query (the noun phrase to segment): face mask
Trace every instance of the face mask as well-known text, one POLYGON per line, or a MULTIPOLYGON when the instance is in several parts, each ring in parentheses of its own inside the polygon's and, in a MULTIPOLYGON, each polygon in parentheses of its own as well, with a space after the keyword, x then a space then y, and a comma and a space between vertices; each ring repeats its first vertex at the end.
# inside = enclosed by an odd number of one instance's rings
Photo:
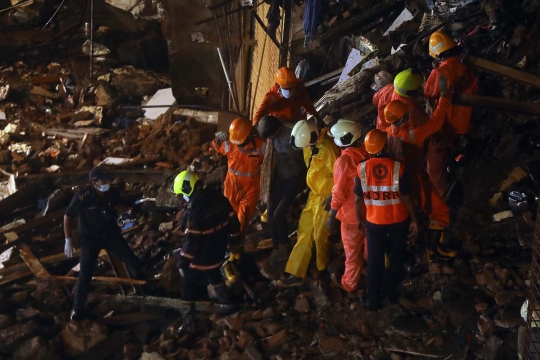
POLYGON ((289 98, 291 97, 291 92, 290 90, 281 88, 281 90, 280 91, 283 97, 288 99, 289 98))
POLYGON ((110 188, 110 184, 105 184, 103 185, 98 185, 98 190, 101 192, 107 192, 110 188))
POLYGON ((183 197, 186 202, 189 202, 190 200, 188 196, 184 194, 183 193, 183 197))

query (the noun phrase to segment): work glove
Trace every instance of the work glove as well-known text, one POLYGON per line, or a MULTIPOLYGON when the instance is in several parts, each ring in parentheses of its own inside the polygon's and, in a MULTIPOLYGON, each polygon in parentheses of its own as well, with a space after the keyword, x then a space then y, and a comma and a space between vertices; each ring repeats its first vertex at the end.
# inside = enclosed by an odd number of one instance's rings
POLYGON ((216 133, 215 134, 215 141, 218 146, 222 144, 223 142, 228 140, 229 139, 229 135, 227 132, 221 131, 216 133))
POLYGON ((71 238, 65 238, 65 242, 64 253, 68 258, 72 258, 73 256, 73 242, 71 238))

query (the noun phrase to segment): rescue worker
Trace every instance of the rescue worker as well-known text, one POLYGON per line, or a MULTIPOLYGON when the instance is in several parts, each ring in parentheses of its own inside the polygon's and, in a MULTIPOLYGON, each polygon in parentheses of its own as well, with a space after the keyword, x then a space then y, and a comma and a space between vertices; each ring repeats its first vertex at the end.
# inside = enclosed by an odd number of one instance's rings
POLYGON ((355 189, 356 214, 359 229, 365 229, 368 244, 367 301, 366 306, 371 312, 381 309, 380 291, 381 285, 385 283, 385 293, 390 303, 398 303, 397 290, 403 271, 407 234, 415 235, 418 230, 418 224, 414 204, 410 194, 412 190, 403 164, 389 157, 386 144, 387 136, 385 132, 375 129, 367 134, 364 142, 366 151, 374 157, 360 163, 357 167, 357 175, 355 189), (390 261, 386 279, 384 281, 385 267, 385 251, 390 261))
MULTIPOLYGON (((410 180, 417 203, 430 219, 428 227, 428 261, 431 261, 433 255, 444 258, 457 256, 457 252, 448 249, 445 244, 440 243, 444 232, 450 221, 450 210, 434 187, 425 170, 423 158, 417 156, 415 151, 413 157, 405 158, 405 162, 409 170, 410 180)), ((424 142, 428 137, 440 129, 444 122, 450 105, 449 93, 444 76, 439 83, 441 96, 436 109, 428 122, 419 126, 413 126, 410 121, 410 107, 399 100, 395 100, 389 103, 385 109, 385 117, 390 126, 384 130, 389 137, 398 139, 407 144, 412 144, 422 151, 424 142)))
MULTIPOLYGON (((424 95, 433 106, 440 97, 439 82, 442 76, 446 77, 447 86, 457 92, 469 94, 474 94, 477 90, 477 79, 472 68, 462 63, 460 57, 460 49, 451 37, 443 32, 437 31, 431 35, 429 42, 429 53, 435 60, 433 69, 425 85, 424 95)), ((471 127, 471 121, 472 107, 451 105, 447 117, 448 121, 439 132, 430 139, 427 155, 428 173, 439 194, 443 196, 449 185, 448 180, 449 152, 456 144, 459 151, 463 151, 468 142, 466 136, 471 127)))
POLYGON ((383 130, 388 126, 384 118, 384 109, 387 104, 391 101, 394 93, 393 76, 389 73, 385 71, 379 71, 374 77, 375 84, 378 88, 377 92, 373 96, 372 100, 374 105, 378 107, 378 114, 376 124, 376 128, 383 130))
POLYGON ((295 198, 305 187, 305 181, 307 169, 302 154, 291 147, 290 140, 292 129, 286 126, 277 118, 273 116, 264 116, 259 123, 258 127, 259 133, 263 139, 271 139, 273 151, 272 166, 272 174, 270 188, 270 193, 267 206, 267 217, 274 248, 273 256, 271 256, 272 262, 275 260, 284 260, 288 258, 291 249, 291 245, 289 239, 289 230, 287 214, 295 198))
POLYGON ((285 271, 291 275, 287 279, 278 282, 278 285, 285 287, 299 286, 306 275, 312 253, 313 246, 315 245, 316 257, 316 266, 319 271, 326 269, 329 259, 329 247, 328 238, 330 234, 326 227, 329 207, 329 198, 332 192, 334 163, 339 155, 339 150, 328 137, 324 128, 320 133, 317 124, 311 121, 299 120, 293 129, 291 135, 291 146, 297 150, 303 150, 304 161, 308 169, 306 180, 310 191, 307 201, 300 218, 297 233, 297 243, 293 249, 286 266, 285 271))
POLYGON ((182 294, 181 299, 189 303, 187 308, 183 311, 184 321, 181 327, 176 331, 192 332, 195 321, 195 301, 203 299, 207 288, 206 283, 211 284, 216 293, 216 300, 220 303, 227 304, 231 303, 231 298, 220 271, 228 248, 233 253, 238 253, 240 249, 240 224, 238 218, 226 197, 217 188, 205 187, 195 172, 183 171, 174 180, 174 193, 183 196, 189 203, 183 216, 180 229, 186 236, 178 257, 178 265, 182 279, 181 290, 182 294))
POLYGON ((238 217, 241 225, 242 239, 244 239, 246 234, 249 223, 255 213, 257 202, 259 198, 260 182, 260 167, 263 161, 265 152, 265 141, 251 134, 252 126, 250 120, 238 118, 234 120, 229 127, 229 133, 223 132, 218 132, 212 144, 216 151, 226 156, 228 160, 228 172, 225 179, 224 186, 224 193, 238 217))
POLYGON ((350 120, 340 119, 330 130, 336 144, 342 149, 341 154, 334 164, 334 185, 332 191, 331 208, 327 223, 328 230, 332 232, 335 225, 336 218, 341 221, 341 237, 345 253, 345 270, 340 282, 333 273, 332 280, 336 283, 340 283, 344 290, 348 292, 354 292, 358 289, 358 285, 364 260, 363 251, 365 242, 365 232, 357 226, 354 195, 354 180, 356 176, 356 167, 360 162, 369 158, 361 140, 362 130, 360 125, 350 120))
POLYGON ((314 116, 320 127, 324 127, 324 122, 313 105, 301 80, 297 79, 295 73, 290 69, 286 67, 282 67, 277 72, 275 78, 276 83, 265 96, 258 109, 253 119, 253 123, 256 124, 261 120, 263 116, 269 115, 277 117, 281 122, 289 122, 293 124, 302 119, 306 119, 306 112, 314 116))
POLYGON ((119 190, 111 185, 114 176, 101 166, 96 166, 89 172, 90 185, 76 193, 66 211, 64 218, 65 247, 64 252, 67 257, 72 257, 74 247, 73 243, 72 228, 75 217, 79 215, 78 223, 80 251, 80 272, 74 290, 74 303, 70 318, 76 322, 86 317, 85 309, 93 272, 101 249, 105 249, 115 254, 119 259, 125 263, 132 277, 137 278, 141 276, 141 266, 140 262, 122 236, 120 228, 117 224, 118 214, 116 206, 123 203, 119 190))

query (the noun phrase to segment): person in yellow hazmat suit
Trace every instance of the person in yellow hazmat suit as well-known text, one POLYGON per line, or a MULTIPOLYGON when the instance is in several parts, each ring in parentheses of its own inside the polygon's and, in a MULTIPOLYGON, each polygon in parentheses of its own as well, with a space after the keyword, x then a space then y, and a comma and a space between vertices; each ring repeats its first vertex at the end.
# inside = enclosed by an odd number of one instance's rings
POLYGON ((329 259, 329 247, 328 238, 330 233, 326 227, 326 223, 330 208, 330 197, 333 186, 333 173, 334 163, 339 155, 339 150, 326 134, 326 129, 319 131, 316 122, 301 120, 295 124, 291 134, 291 145, 294 149, 303 150, 304 160, 307 167, 307 184, 310 189, 308 199, 300 218, 297 233, 297 242, 290 255, 285 271, 290 274, 289 278, 278 282, 279 286, 288 287, 299 286, 306 275, 311 258, 314 245, 316 250, 316 265, 318 270, 323 270, 327 267, 329 259))

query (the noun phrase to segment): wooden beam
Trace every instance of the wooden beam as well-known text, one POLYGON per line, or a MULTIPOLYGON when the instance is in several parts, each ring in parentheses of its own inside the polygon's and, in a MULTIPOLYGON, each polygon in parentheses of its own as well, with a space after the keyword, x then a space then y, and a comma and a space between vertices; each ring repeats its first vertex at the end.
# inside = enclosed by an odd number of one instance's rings
MULTIPOLYGON (((113 253, 106 251, 114 272, 117 278, 132 279, 127 269, 125 264, 113 253)), ((120 285, 122 292, 125 296, 127 294, 131 295, 136 293, 136 288, 131 284, 126 285, 120 285)))
POLYGON ((311 86, 324 81, 331 78, 341 74, 344 68, 343 67, 339 69, 338 69, 326 74, 319 77, 311 80, 305 83, 304 86, 307 87, 311 86))
POLYGON ((46 225, 50 225, 54 221, 60 218, 63 218, 66 208, 61 208, 40 218, 35 219, 30 221, 25 224, 21 225, 9 230, 0 230, 0 233, 10 232, 14 232, 19 236, 24 233, 36 228, 46 225))
MULTIPOLYGON (((44 265, 54 264, 65 261, 78 258, 80 255, 80 250, 78 249, 73 251, 73 258, 67 258, 64 253, 62 253, 45 257, 39 259, 39 262, 44 265)), ((8 275, 29 269, 25 263, 21 263, 17 264, 1 269, 0 270, 0 276, 8 275)))
POLYGON ((36 277, 40 278, 49 276, 48 272, 39 261, 32 252, 26 244, 22 244, 17 246, 19 253, 21 257, 28 267, 36 277))
POLYGON ((291 35, 292 13, 292 8, 293 4, 292 0, 284 0, 283 4, 284 8, 283 31, 282 36, 282 40, 281 42, 282 46, 280 50, 280 63, 279 67, 288 66, 289 44, 291 35))
POLYGON ((477 68, 519 81, 528 84, 535 86, 540 87, 540 77, 536 75, 517 70, 510 67, 487 60, 470 55, 468 55, 463 59, 463 63, 471 65, 477 68))
MULTIPOLYGON (((94 276, 92 279, 93 282, 105 285, 109 285, 116 286, 124 284, 138 285, 142 285, 146 284, 146 281, 142 280, 117 278, 109 277, 94 276)), ((47 283, 75 283, 77 280, 77 278, 68 276, 48 276, 44 277, 41 277, 36 280, 47 283)))

